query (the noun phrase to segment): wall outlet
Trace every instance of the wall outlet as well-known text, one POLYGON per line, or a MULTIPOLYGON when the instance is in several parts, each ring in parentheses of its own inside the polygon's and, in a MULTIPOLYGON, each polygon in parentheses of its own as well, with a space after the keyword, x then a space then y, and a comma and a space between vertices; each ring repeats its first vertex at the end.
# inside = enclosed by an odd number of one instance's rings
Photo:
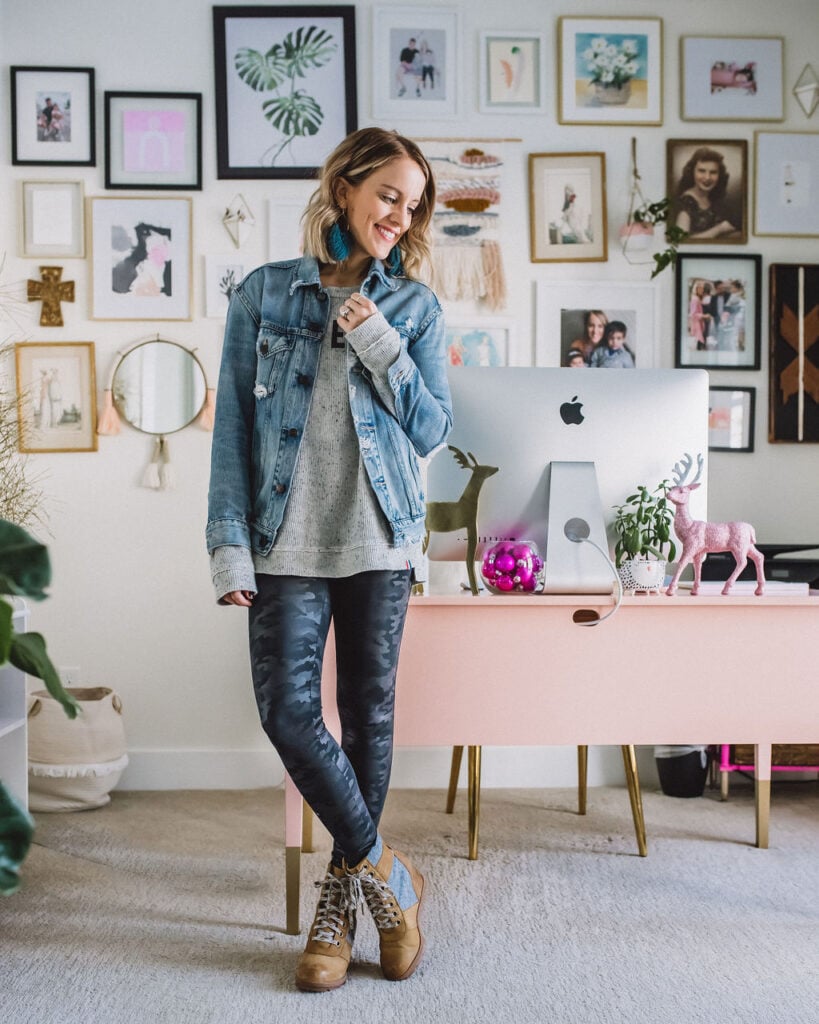
POLYGON ((77 666, 60 666, 59 671, 60 678, 64 687, 75 687, 80 685, 80 668, 77 666))

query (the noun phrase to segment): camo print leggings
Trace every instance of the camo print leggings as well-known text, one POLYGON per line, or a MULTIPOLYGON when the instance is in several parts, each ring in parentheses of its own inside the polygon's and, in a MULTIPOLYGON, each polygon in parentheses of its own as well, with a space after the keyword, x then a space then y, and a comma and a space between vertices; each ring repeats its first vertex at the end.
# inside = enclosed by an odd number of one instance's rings
POLYGON ((395 677, 411 583, 409 570, 377 570, 340 578, 257 575, 257 595, 248 617, 252 678, 262 725, 300 792, 334 838, 333 864, 358 863, 374 844, 388 788, 392 759, 395 677), (342 736, 340 746, 325 728, 321 705, 321 672, 325 643, 331 619, 335 630, 337 673, 337 700, 342 736))

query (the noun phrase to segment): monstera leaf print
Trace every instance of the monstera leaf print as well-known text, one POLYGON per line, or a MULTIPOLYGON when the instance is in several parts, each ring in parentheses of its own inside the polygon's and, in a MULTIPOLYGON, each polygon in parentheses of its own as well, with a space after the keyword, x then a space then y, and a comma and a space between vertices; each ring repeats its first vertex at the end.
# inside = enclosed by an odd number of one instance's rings
POLYGON ((331 32, 316 26, 304 26, 287 34, 281 42, 274 43, 266 53, 245 47, 238 50, 234 58, 234 66, 241 80, 256 92, 277 92, 275 96, 265 100, 262 105, 263 115, 280 136, 263 153, 259 163, 273 165, 294 139, 317 134, 324 120, 324 113, 319 103, 303 89, 296 89, 296 79, 307 79, 309 72, 328 64, 338 49, 331 32))

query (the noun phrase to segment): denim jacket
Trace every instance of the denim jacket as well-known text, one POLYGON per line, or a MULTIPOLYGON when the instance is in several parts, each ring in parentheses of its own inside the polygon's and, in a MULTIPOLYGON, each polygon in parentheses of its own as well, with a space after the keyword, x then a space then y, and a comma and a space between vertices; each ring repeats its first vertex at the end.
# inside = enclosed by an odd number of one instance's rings
MULTIPOLYGON (((234 290, 229 307, 217 394, 206 537, 209 552, 223 545, 241 545, 263 555, 270 551, 282 521, 311 400, 321 344, 329 316, 330 300, 320 281, 318 263, 311 257, 264 265, 249 274, 234 290)), ((347 347, 347 369, 350 406, 364 466, 398 547, 418 541, 424 534, 425 502, 418 458, 427 456, 444 442, 453 422, 447 378, 442 310, 434 294, 422 283, 388 275, 382 263, 375 259, 359 291, 372 301, 400 338, 400 353, 386 373, 395 406, 390 410, 379 396, 368 371, 350 343, 347 347)))

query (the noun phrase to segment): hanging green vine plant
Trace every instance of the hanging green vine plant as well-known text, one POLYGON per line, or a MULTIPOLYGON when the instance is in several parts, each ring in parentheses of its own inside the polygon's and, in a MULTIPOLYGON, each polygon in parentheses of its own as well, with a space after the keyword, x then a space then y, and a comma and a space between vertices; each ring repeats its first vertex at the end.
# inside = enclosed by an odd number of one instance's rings
POLYGON ((282 42, 274 43, 266 53, 244 47, 237 51, 234 58, 235 69, 242 81, 256 92, 275 92, 276 96, 263 100, 262 110, 264 116, 279 137, 262 154, 259 161, 261 166, 273 166, 295 139, 318 134, 324 120, 324 113, 320 104, 303 89, 296 88, 297 79, 306 79, 310 71, 318 69, 329 63, 338 48, 331 32, 313 25, 301 27, 285 36, 282 42))

